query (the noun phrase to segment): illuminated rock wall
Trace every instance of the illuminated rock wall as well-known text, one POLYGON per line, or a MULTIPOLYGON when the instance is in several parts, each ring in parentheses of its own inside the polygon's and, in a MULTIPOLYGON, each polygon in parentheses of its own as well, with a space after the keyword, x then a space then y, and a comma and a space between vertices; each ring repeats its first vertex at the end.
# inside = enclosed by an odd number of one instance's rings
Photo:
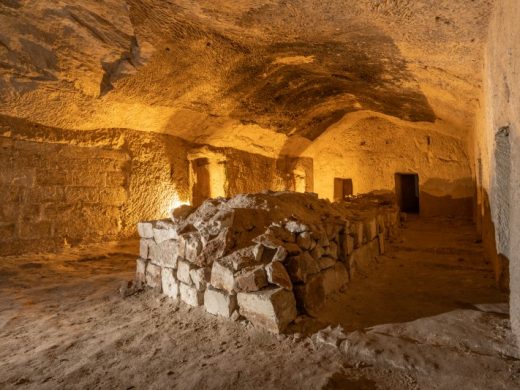
POLYGON ((134 235, 136 222, 142 218, 158 218, 167 215, 168 211, 176 202, 188 200, 188 164, 185 157, 188 144, 173 137, 122 130, 100 130, 85 132, 68 131, 33 125, 29 123, 3 117, 0 129, 1 150, 0 195, 1 202, 0 227, 0 255, 34 251, 56 250, 68 244, 73 245, 84 243, 116 240, 134 235))
POLYGON ((408 122, 371 112, 351 114, 330 128, 313 142, 301 155, 313 158, 315 191, 322 196, 333 200, 334 188, 334 178, 349 178, 353 180, 354 193, 364 193, 376 190, 395 190, 395 173, 417 173, 419 177, 420 203, 420 213, 424 216, 472 216, 474 185, 467 155, 465 142, 442 132, 436 127, 430 124, 408 122))

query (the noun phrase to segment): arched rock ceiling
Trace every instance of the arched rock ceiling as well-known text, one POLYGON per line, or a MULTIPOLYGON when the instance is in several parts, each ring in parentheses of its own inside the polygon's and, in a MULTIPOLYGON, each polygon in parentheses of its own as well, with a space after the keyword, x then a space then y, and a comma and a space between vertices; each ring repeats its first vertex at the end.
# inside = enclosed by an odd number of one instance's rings
POLYGON ((0 0, 0 113, 58 127, 78 129, 122 127, 184 135, 245 124, 313 139, 348 113, 367 110, 409 121, 434 122, 463 138, 472 125, 480 91, 481 56, 492 0, 122 0, 0 0))

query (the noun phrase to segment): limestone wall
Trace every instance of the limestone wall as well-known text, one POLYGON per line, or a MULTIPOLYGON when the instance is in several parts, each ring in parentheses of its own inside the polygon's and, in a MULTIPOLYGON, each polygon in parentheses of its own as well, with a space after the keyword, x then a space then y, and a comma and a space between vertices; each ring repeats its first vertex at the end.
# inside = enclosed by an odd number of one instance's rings
POLYGON ((479 214, 481 218, 481 228, 487 255, 493 262, 498 282, 503 286, 509 284, 507 272, 509 267, 511 316, 512 328, 520 339, 520 255, 520 170, 520 28, 518 24, 520 17, 520 3, 515 0, 504 0, 496 3, 496 7, 490 28, 486 53, 486 63, 484 71, 484 89, 481 104, 481 114, 478 119, 474 139, 474 164, 479 186, 478 196, 479 214))
POLYGON ((135 225, 141 218, 158 218, 166 216, 174 203, 188 198, 187 162, 185 156, 189 145, 173 137, 125 130, 100 130, 85 132, 69 131, 39 126, 23 121, 2 117, 0 129, 1 161, 0 185, 0 255, 34 251, 54 251, 66 245, 115 240, 135 235, 135 225))
POLYGON ((330 128, 310 145, 301 155, 314 159, 314 182, 315 190, 320 196, 333 199, 334 178, 349 178, 353 180, 354 193, 363 193, 380 189, 395 190, 395 173, 417 173, 419 176, 421 216, 447 215, 472 217, 474 186, 465 143, 430 124, 415 124, 374 113, 357 113, 346 117, 330 128))
MULTIPOLYGON (((72 131, 38 125, 23 120, 1 116, 0 121, 0 185, 0 255, 37 251, 55 251, 66 245, 117 240, 135 236, 135 224, 140 220, 165 218, 173 206, 189 202, 191 193, 188 154, 200 146, 182 140, 174 136, 123 129, 104 129, 89 131, 72 131)), ((210 148, 225 157, 225 190, 222 195, 232 196, 240 193, 291 189, 295 187, 294 170, 306 175, 307 190, 312 190, 312 160, 288 157, 274 158, 229 148, 210 148)))

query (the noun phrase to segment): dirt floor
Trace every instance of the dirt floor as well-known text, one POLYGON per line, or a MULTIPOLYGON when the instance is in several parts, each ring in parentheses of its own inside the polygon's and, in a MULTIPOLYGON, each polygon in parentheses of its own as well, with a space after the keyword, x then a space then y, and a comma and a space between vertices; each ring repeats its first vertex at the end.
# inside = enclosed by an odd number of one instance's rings
POLYGON ((120 283, 133 277, 137 245, 133 242, 112 246, 105 245, 65 251, 57 255, 32 255, 1 258, 0 263, 0 389, 27 388, 48 389, 65 388, 142 389, 147 388, 210 389, 302 389, 520 389, 520 359, 509 328, 507 296, 495 289, 490 266, 483 261, 481 245, 474 243, 473 225, 455 220, 430 220, 412 219, 407 222, 400 239, 389 245, 388 253, 380 258, 367 277, 352 282, 347 291, 334 297, 323 309, 320 321, 303 319, 292 328, 296 334, 275 336, 244 323, 227 321, 148 291, 124 298, 119 292, 120 283), (323 343, 309 333, 329 324, 342 324, 346 333, 339 348, 323 343))

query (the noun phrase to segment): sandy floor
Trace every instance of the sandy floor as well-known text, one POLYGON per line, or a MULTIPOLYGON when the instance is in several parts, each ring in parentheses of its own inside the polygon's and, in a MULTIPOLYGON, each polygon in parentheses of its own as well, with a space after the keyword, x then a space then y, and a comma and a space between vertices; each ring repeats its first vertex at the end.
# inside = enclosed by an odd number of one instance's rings
POLYGON ((392 243, 386 256, 381 257, 367 278, 354 281, 345 293, 334 297, 324 309, 321 321, 303 321, 294 329, 304 333, 329 324, 341 324, 349 333, 340 349, 316 343, 307 337, 275 336, 247 325, 229 322, 154 294, 150 291, 124 298, 117 292, 121 282, 133 278, 136 243, 70 250, 58 255, 37 255, 1 258, 0 263, 0 388, 70 389, 74 388, 133 389, 153 388, 204 389, 208 388, 345 389, 520 389, 520 363, 509 328, 506 296, 495 289, 489 266, 482 261, 481 247, 473 242, 472 226, 462 222, 410 220, 398 242, 392 243))

